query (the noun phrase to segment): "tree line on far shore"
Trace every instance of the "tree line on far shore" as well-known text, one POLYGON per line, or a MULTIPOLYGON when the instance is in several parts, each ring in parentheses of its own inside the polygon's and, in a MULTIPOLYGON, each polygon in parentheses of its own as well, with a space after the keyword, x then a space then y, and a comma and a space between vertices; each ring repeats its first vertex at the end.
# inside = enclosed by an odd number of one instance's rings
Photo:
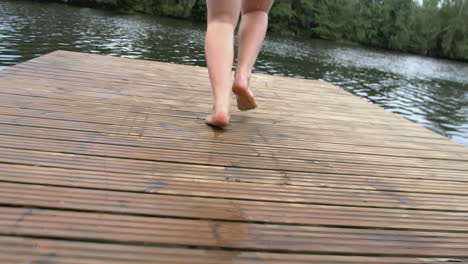
MULTIPOLYGON (((318 38, 344 42, 356 43, 368 46, 432 56, 468 61, 468 5, 465 0, 424 0, 422 4, 414 0, 276 0, 270 14, 270 31, 273 33, 304 38, 318 38)), ((117 10, 123 12, 134 12, 206 22, 206 0, 55 0, 55 1, 84 6, 98 7, 117 10)))

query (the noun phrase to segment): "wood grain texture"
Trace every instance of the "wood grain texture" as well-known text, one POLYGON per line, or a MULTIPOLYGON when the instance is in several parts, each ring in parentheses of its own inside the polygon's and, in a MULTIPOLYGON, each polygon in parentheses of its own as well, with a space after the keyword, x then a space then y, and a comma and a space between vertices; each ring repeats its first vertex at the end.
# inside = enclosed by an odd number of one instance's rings
POLYGON ((1 71, 0 80, 0 263, 199 263, 278 264, 315 263, 402 263, 468 263, 468 151, 465 147, 325 82, 254 74, 251 81, 261 107, 253 112, 232 111, 232 124, 226 130, 213 130, 202 123, 212 105, 206 68, 63 51, 57 51, 1 71))

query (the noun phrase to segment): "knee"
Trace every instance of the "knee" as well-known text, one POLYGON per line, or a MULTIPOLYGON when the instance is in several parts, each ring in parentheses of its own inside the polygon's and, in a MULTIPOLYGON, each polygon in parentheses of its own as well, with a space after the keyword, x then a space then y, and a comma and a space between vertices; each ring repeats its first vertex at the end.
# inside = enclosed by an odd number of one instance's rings
POLYGON ((264 10, 260 9, 252 9, 250 10, 244 11, 242 12, 242 16, 247 16, 259 18, 264 18, 268 19, 268 12, 264 10))
POLYGON ((212 24, 213 23, 219 23, 231 25, 235 27, 237 23, 238 17, 239 16, 234 16, 233 14, 227 13, 219 13, 217 14, 209 14, 208 19, 208 25, 212 24))

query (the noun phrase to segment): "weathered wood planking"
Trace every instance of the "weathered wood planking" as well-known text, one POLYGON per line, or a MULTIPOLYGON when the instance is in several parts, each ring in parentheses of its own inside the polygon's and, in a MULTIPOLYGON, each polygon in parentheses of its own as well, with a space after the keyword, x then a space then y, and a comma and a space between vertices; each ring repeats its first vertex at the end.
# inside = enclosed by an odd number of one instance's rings
POLYGON ((0 75, 0 263, 289 263, 468 263, 468 152, 465 147, 324 82, 254 74, 251 80, 261 108, 252 112, 232 111, 232 125, 224 131, 214 130, 202 124, 212 105, 206 68, 62 51, 58 51, 3 70, 0 75))

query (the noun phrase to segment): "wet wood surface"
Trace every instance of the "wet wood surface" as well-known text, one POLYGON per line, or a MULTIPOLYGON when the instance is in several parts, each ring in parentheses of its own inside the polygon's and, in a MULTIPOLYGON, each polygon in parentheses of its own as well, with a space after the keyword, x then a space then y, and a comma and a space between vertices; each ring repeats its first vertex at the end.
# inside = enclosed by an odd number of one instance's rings
POLYGON ((238 112, 233 104, 232 124, 225 130, 215 130, 202 123, 211 108, 211 94, 206 68, 63 51, 58 51, 0 71, 0 263, 259 263, 289 264, 302 263, 468 263, 468 152, 467 148, 325 82, 254 74, 252 85, 260 107, 252 112, 238 112))

